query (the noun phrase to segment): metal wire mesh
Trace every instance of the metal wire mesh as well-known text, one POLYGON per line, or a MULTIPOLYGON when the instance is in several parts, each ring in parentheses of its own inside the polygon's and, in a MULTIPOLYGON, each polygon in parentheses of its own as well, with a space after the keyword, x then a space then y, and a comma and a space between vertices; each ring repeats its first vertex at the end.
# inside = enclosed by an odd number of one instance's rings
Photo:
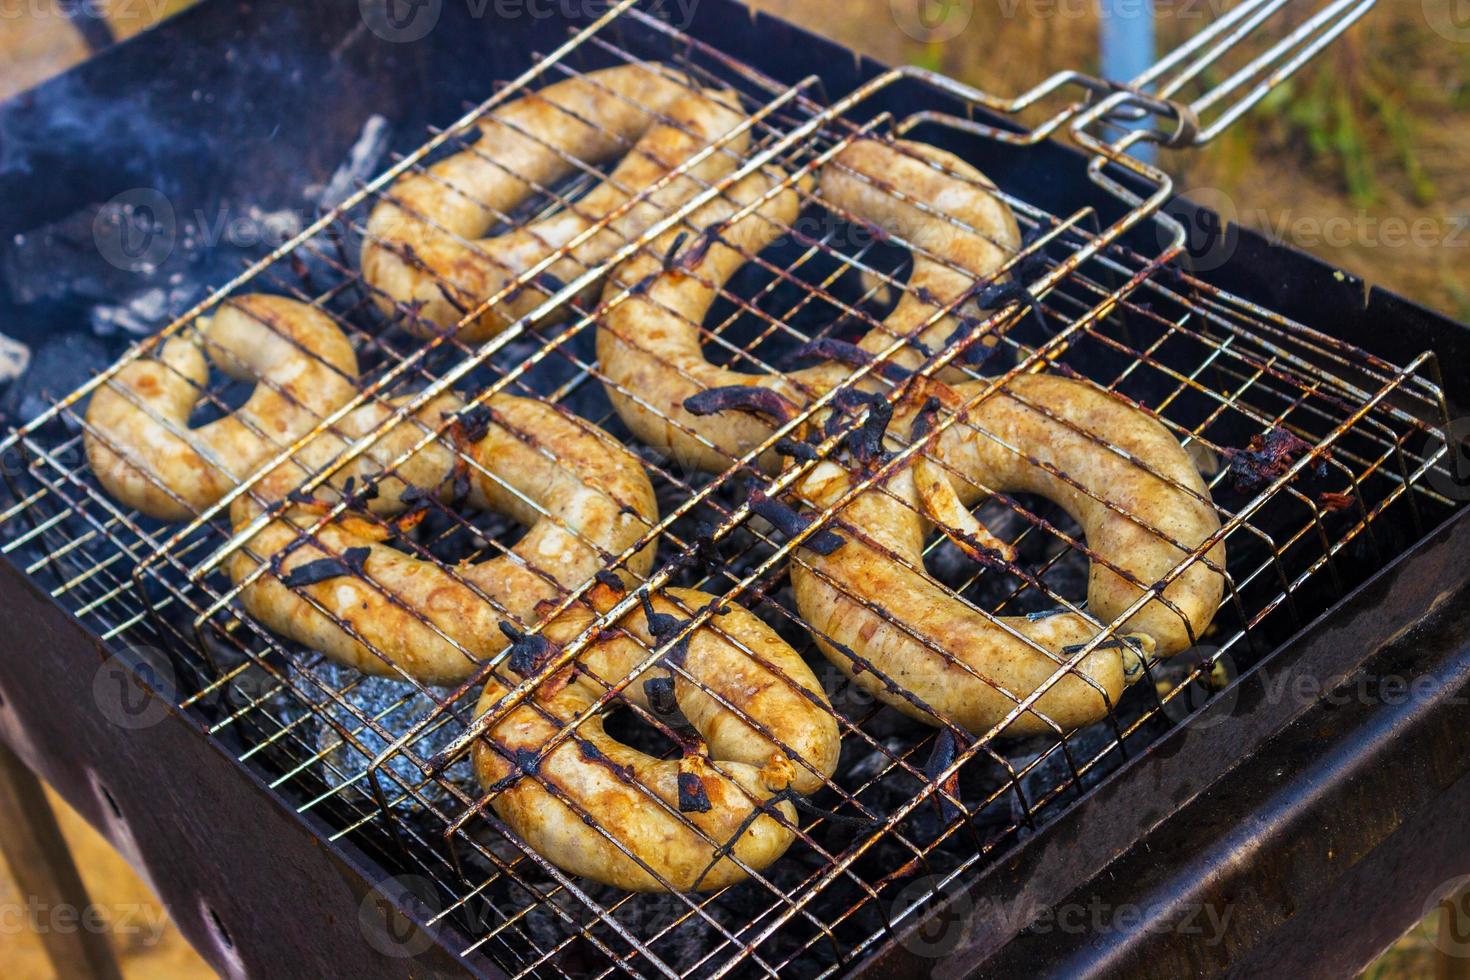
MULTIPOLYGON (((13 503, 0 517, 5 551, 104 639, 152 650, 176 701, 289 800, 399 873, 420 876, 431 908, 514 974, 827 975, 873 950, 935 893, 1041 826, 1168 731, 1233 673, 1253 665, 1455 507, 1425 477, 1443 458, 1433 436, 1448 419, 1429 353, 1398 367, 1171 270, 1174 242, 1143 255, 1124 246, 1123 234, 1149 220, 1168 189, 1165 181, 1109 219, 1085 205, 1057 215, 1003 192, 1025 235, 1001 271, 1025 283, 1034 301, 1014 299, 987 317, 1000 354, 968 367, 960 345, 938 352, 924 367, 996 382, 1040 369, 1085 380, 1144 408, 1182 442, 1207 477, 1228 550, 1226 603, 1192 652, 1152 667, 1097 724, 1022 740, 916 724, 876 701, 823 660, 789 590, 799 543, 831 521, 832 508, 793 538, 752 515, 751 490, 777 495, 796 484, 801 465, 774 476, 757 463, 766 447, 830 405, 830 392, 722 474, 702 474, 640 447, 660 504, 655 571, 562 652, 569 660, 646 592, 688 586, 756 612, 812 664, 828 693, 843 745, 838 769, 806 802, 791 850, 743 884, 710 894, 633 894, 566 875, 500 821, 463 758, 477 734, 472 694, 495 663, 456 689, 422 687, 406 677, 367 677, 277 636, 244 616, 223 564, 249 537, 227 521, 227 501, 183 525, 164 525, 119 506, 97 487, 82 454, 82 391, 9 440, 13 503), (1280 429, 1310 447, 1268 480, 1242 480, 1231 459, 1254 437, 1280 429)), ((761 164, 776 163, 804 196, 801 216, 727 284, 699 330, 713 361, 753 373, 789 370, 800 347, 855 326, 877 328, 904 290, 911 243, 873 235, 813 197, 804 180, 863 135, 929 137, 933 113, 900 121, 862 112, 878 84, 828 106, 816 82, 786 87, 633 9, 613 12, 400 164, 397 173, 417 168, 517 92, 610 63, 662 61, 740 93, 755 148, 733 175, 704 189, 711 200, 761 164)), ((384 313, 353 260, 371 204, 392 191, 391 171, 230 287, 285 294, 329 313, 360 353, 364 401, 450 390, 544 398, 632 445, 592 349, 599 315, 635 291, 628 283, 599 306, 571 301, 585 283, 569 282, 539 311, 478 348, 445 331, 426 343, 402 330, 413 308, 384 313)), ((1057 504, 1023 495, 998 495, 979 510, 985 524, 1017 549, 1017 561, 980 569, 935 534, 925 549, 925 567, 962 601, 993 616, 1080 605, 1091 556, 1077 526, 1057 504)), ((507 552, 517 534, 510 521, 433 501, 403 547, 446 570, 507 552)), ((679 751, 669 723, 616 697, 637 673, 606 686, 597 708, 614 735, 657 756, 679 751)), ((603 174, 581 165, 576 176, 501 219, 508 228, 574 203, 603 174)), ((619 249, 629 257, 689 223, 693 203, 619 249)), ((915 86, 912 102, 959 94, 952 85, 909 72, 883 82, 915 86)), ((852 373, 893 395, 901 385, 875 363, 852 373)), ((829 459, 863 419, 846 418, 818 450, 829 459)), ((688 629, 722 629, 710 610, 686 609, 688 629)), ((206 393, 215 413, 229 411, 235 393, 219 387, 206 393)), ((530 699, 537 680, 509 680, 514 702, 530 699)), ((371 446, 371 435, 333 461, 338 468, 371 446)), ((423 428, 423 443, 445 440, 448 423, 423 428)), ((679 637, 646 648, 645 668, 679 637)), ((587 587, 565 593, 560 609, 582 602, 587 587)), ((1118 623, 1102 624, 1092 646, 1108 642, 1118 623)), ((310 492, 332 476, 324 468, 302 486, 310 492)), ((625 571, 637 544, 608 562, 625 571)), ((1180 563, 1206 562, 1207 543, 1180 563)), ((904 610, 875 610, 901 626, 904 610)), ((284 460, 308 440, 279 447, 284 460)))

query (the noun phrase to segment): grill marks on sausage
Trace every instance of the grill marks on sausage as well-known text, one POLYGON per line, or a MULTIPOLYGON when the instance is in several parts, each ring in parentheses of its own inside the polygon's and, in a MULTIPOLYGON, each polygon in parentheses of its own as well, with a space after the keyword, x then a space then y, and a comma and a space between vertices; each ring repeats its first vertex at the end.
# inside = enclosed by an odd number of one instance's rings
POLYGON ((539 754, 533 750, 517 748, 512 753, 497 745, 495 750, 507 758, 512 770, 508 775, 485 787, 487 794, 492 795, 513 788, 521 779, 539 774, 541 760, 539 754))
POLYGON ((702 813, 710 811, 713 807, 701 778, 696 772, 680 772, 677 777, 678 797, 678 809, 684 813, 702 813))
POLYGON ((626 783, 632 783, 636 781, 634 769, 629 765, 617 763, 600 750, 593 742, 584 738, 577 738, 575 742, 580 756, 585 760, 608 769, 618 779, 626 783))

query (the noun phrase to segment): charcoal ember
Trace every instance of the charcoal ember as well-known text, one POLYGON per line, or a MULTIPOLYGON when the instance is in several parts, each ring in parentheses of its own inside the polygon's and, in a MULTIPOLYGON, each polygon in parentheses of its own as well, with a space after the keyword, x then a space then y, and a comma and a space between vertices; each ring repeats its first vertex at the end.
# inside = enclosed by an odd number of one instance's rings
MULTIPOLYGON (((1285 428, 1273 427, 1265 432, 1253 435, 1245 449, 1222 447, 1221 451, 1228 462, 1232 485, 1238 493, 1255 493, 1286 474, 1297 461, 1312 451, 1313 446, 1285 428)), ((1315 469, 1319 478, 1326 475, 1326 461, 1320 461, 1315 469)))
MULTIPOLYGON (((1040 758, 1041 762, 1023 776, 1020 782, 1026 805, 1034 811, 1041 801, 1066 785, 1064 800, 1073 800, 1096 785, 1122 763, 1122 752, 1112 751, 1085 772, 1079 781, 1073 774, 1072 765, 1082 766, 1086 762, 1097 759, 1116 742, 1117 735, 1110 723, 1103 721, 1081 728, 1067 736, 1065 749, 1053 739, 1043 736, 1017 745, 1008 755, 1013 767, 1019 772, 1040 758), (1069 764, 1068 751, 1073 761, 1069 764)), ((1013 792, 1006 795, 1010 805, 1010 818, 1022 827, 1023 836, 1029 832, 1025 827, 1028 817, 1017 795, 1013 792)), ((1055 812, 1055 800, 1046 806, 1047 813, 1055 812)))
POLYGON ((189 281, 180 272, 169 276, 167 285, 152 286, 116 303, 99 303, 90 310, 91 331, 102 337, 121 335, 135 337, 152 335, 186 312, 205 296, 206 290, 200 283, 189 281))
POLYGON ((882 749, 864 746, 868 751, 843 769, 843 782, 850 786, 857 786, 866 782, 893 764, 893 759, 901 757, 911 740, 897 737, 890 737, 879 740, 882 749))
MULTIPOLYGON (((311 705, 311 740, 323 759, 317 770, 332 789, 353 786, 353 792, 372 793, 363 775, 375 757, 436 709, 435 701, 424 692, 396 678, 367 676, 356 670, 325 660, 306 667, 293 664, 290 670, 291 697, 311 705), (352 740, 344 740, 328 719, 354 734, 352 740)), ((428 800, 442 800, 447 792, 435 782, 425 782, 423 773, 413 759, 425 760, 447 748, 473 714, 475 694, 467 691, 445 723, 431 726, 385 762, 379 780, 389 798, 404 797, 396 805, 405 811, 422 811, 422 805, 402 788, 411 786, 428 800)), ((467 755, 455 761, 441 778, 450 784, 471 785, 473 781, 470 760, 467 755)))
POLYGON ((409 538, 420 547, 424 548, 433 559, 445 565, 452 565, 462 560, 481 560, 494 557, 500 552, 490 542, 508 547, 519 538, 523 530, 515 520, 493 512, 464 514, 430 506, 423 520, 414 527, 409 538))
MULTIPOLYGON (((77 331, 63 331, 53 335, 34 351, 28 367, 9 387, 0 401, 0 411, 6 419, 14 423, 29 421, 51 407, 57 400, 74 390, 111 364, 115 356, 105 344, 86 333, 77 331)), ((67 425, 79 427, 79 423, 66 419, 67 425)))
POLYGON ((42 302, 71 299, 112 301, 137 289, 140 280, 135 271, 110 261, 96 236, 107 233, 109 228, 131 228, 146 236, 153 228, 142 212, 136 215, 120 206, 92 205, 52 222, 0 241, 0 281, 13 302, 23 306, 42 302))
POLYGON ((575 383, 587 366, 595 362, 595 330, 584 328, 572 330, 566 320, 540 323, 495 352, 488 360, 489 370, 474 376, 467 382, 472 390, 476 381, 487 383, 514 373, 516 381, 505 391, 509 394, 531 397, 558 394, 557 406, 585 419, 600 421, 613 413, 602 385, 589 378, 582 377, 580 383, 575 383), (549 345, 552 351, 538 360, 534 357, 549 345))

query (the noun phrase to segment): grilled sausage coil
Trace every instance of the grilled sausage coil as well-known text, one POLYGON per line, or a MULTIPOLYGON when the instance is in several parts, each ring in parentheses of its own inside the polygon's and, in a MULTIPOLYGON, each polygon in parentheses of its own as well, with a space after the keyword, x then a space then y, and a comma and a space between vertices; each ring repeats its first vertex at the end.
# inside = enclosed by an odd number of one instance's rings
MULTIPOLYGON (((1024 375, 1012 379, 937 436, 935 467, 966 509, 992 492, 1033 492, 1060 504, 1081 525, 1091 560, 1086 615, 1064 610, 1033 616, 986 616, 949 592, 923 569, 923 548, 927 526, 911 466, 860 494, 836 513, 848 542, 828 555, 805 550, 792 570, 796 601, 830 660, 874 696, 911 716, 932 722, 940 718, 984 734, 1056 672, 1108 622, 1120 616, 1216 534, 1220 525, 1206 487, 1186 452, 1159 422, 1087 383, 1048 375, 1024 375), (904 610, 903 625, 884 620, 873 608, 904 610)), ((1010 735, 1068 730, 1101 718, 1151 658, 1171 656, 1191 646, 1202 636, 1223 597, 1224 544, 1217 542, 1124 623, 1112 641, 1100 644, 1008 726, 1010 735)), ((824 461, 806 477, 802 493, 819 508, 834 505, 851 487, 847 470, 824 461)), ((945 397, 956 411, 985 388, 983 382, 955 386, 945 397)))
MULTIPOLYGON (((790 232, 801 203, 796 189, 774 190, 779 176, 759 174, 740 183, 694 216, 693 224, 707 228, 704 239, 685 246, 684 260, 665 264, 661 247, 633 257, 616 269, 603 293, 609 309, 600 321, 597 339, 599 359, 615 409, 639 438, 685 464, 716 473, 771 436, 771 423, 747 412, 701 417, 686 407, 686 400, 704 391, 731 386, 769 387, 796 408, 847 379, 851 368, 830 363, 782 374, 753 375, 712 365, 703 354, 699 327, 720 289, 749 257, 790 232), (732 215, 759 200, 759 208, 731 222, 732 215), (624 299, 619 294, 634 283, 640 289, 624 299)), ((911 243, 915 248, 909 287, 883 324, 870 330, 857 344, 865 354, 876 355, 900 337, 918 341, 893 353, 888 362, 906 370, 919 366, 922 347, 939 347, 959 324, 944 308, 996 274, 1020 245, 1019 231, 1009 209, 989 192, 994 186, 984 175, 955 156, 922 143, 861 139, 842 150, 821 170, 820 193, 827 205, 911 243), (894 186, 905 188, 903 200, 892 195, 894 186), (936 210, 953 216, 954 222, 936 217, 936 210)))
MULTIPOLYGON (((498 815, 536 851, 566 871, 630 890, 714 890, 774 863, 794 840, 798 818, 788 794, 814 792, 835 770, 841 743, 826 694, 801 658, 756 616, 696 590, 663 588, 591 639, 577 657, 551 670, 546 663, 650 571, 658 505, 640 460, 602 431, 543 402, 497 394, 473 423, 458 396, 441 395, 395 423, 307 498, 296 488, 393 417, 404 401, 364 405, 317 434, 233 501, 232 523, 254 528, 227 563, 246 611, 269 629, 367 673, 457 684, 492 666, 477 711, 499 715, 475 744, 472 763, 498 815), (451 570, 394 546, 406 536, 406 512, 426 497, 459 499, 499 512, 530 526, 509 554, 451 570), (698 733, 669 758, 648 755, 609 736, 598 711, 621 703, 657 717, 678 714, 698 733), (625 570, 553 617, 555 609, 623 553, 625 570), (669 644, 668 624, 709 608, 710 622, 669 644), (535 680, 524 700, 507 703, 512 685, 535 680), (328 507, 347 496, 352 509, 328 519, 328 507)), ((956 419, 926 453, 843 504, 855 477, 835 461, 819 462, 797 486, 806 504, 835 511, 841 546, 803 549, 791 572, 796 601, 825 655, 860 687, 915 719, 984 732, 1006 722, 1011 734, 1066 730, 1099 719, 1151 659, 1180 652, 1202 636, 1223 597, 1224 548, 1208 491, 1180 444, 1152 417, 1084 381, 1025 374, 1000 384, 913 379, 908 393, 935 394, 956 419), (1092 560, 1086 608, 1026 617, 985 616, 948 592, 923 569, 924 537, 935 523, 977 556, 1006 551, 969 513, 988 493, 1035 492, 1058 503, 1081 524, 1092 560), (1107 621, 1126 617, 1116 636, 1056 675, 1107 621), (1030 709, 1007 721, 1019 702, 1050 683, 1030 709)), ((410 328, 449 325, 562 247, 551 280, 576 278, 734 165, 743 135, 639 200, 635 199, 741 123, 733 93, 696 89, 668 68, 630 65, 571 79, 504 106, 482 122, 476 146, 398 181, 370 216, 361 265, 383 304, 411 306, 410 328), (531 193, 626 150, 610 177, 573 205, 510 232, 484 237, 531 193)), ((87 453, 101 484, 122 501, 150 515, 180 521, 211 505, 353 396, 356 362, 347 340, 320 311, 276 297, 250 296, 227 302, 212 320, 119 372, 88 406, 87 453), (186 428, 208 370, 204 352, 221 370, 260 382, 247 405, 208 427, 186 428)), ((784 374, 748 375, 713 366, 703 354, 699 327, 724 282, 794 223, 804 191, 763 170, 735 184, 691 219, 706 232, 688 244, 673 234, 613 270, 596 344, 612 405, 639 438, 686 464, 717 472, 771 436, 771 420, 747 413, 700 414, 689 399, 729 385, 767 389, 795 410, 850 379, 851 366, 832 363, 784 374)), ((884 356, 906 374, 959 328, 979 285, 994 280, 1021 243, 1015 220, 982 173, 924 143, 860 138, 824 166, 817 189, 829 208, 913 246, 914 268, 897 308, 856 344, 862 357, 884 356)), ((555 286, 545 281, 508 295, 464 327, 466 340, 484 340, 540 303, 555 286)), ((902 399, 890 432, 914 422, 918 399, 902 399)))
MULTIPOLYGON (((536 623, 538 603, 557 600, 586 583, 615 556, 634 545, 658 519, 654 493, 639 459, 598 429, 541 401, 498 394, 487 401, 490 415, 484 434, 460 447, 468 460, 468 505, 500 512, 530 527, 508 554, 448 571, 439 564, 391 547, 392 525, 348 513, 313 531, 324 507, 293 503, 253 534, 231 558, 229 571, 237 583, 246 582, 263 562, 269 570, 245 584, 240 597, 250 614, 269 628, 369 674, 410 677, 428 685, 460 682, 508 646, 499 622, 536 623), (293 588, 287 585, 294 571, 318 560, 339 560, 352 549, 365 549, 360 573, 293 588)), ((449 494, 458 454, 442 445, 414 456, 393 480, 412 479, 431 493, 449 494)), ((378 459, 393 460, 423 438, 423 427, 407 419, 390 430, 374 449, 378 459)), ((441 396, 420 409, 418 420, 431 427, 464 405, 454 396, 441 396)), ((650 568, 653 549, 648 544, 628 560, 628 571, 641 578, 650 568)), ((373 501, 380 515, 403 511, 409 505, 389 490, 373 501)), ((259 502, 242 496, 232 510, 237 527, 259 512, 259 502)), ((367 430, 381 409, 369 409, 366 418, 349 419, 348 429, 367 430)), ((276 487, 291 486, 287 476, 276 487)))
POLYGON ((125 365, 93 394, 86 413, 85 447, 90 467, 105 490, 119 501, 150 516, 169 521, 187 520, 214 504, 260 466, 317 426, 328 414, 350 401, 356 391, 357 359, 347 338, 328 316, 313 307, 282 297, 254 294, 225 301, 211 318, 202 318, 192 330, 169 338, 156 358, 140 358, 125 365), (189 417, 206 389, 210 363, 234 379, 258 381, 249 399, 241 408, 198 428, 189 428, 189 417))
MULTIPOLYGON (((772 864, 792 843, 798 815, 784 791, 812 792, 835 770, 840 746, 835 720, 822 688, 800 657, 759 618, 732 605, 692 633, 675 670, 661 665, 642 673, 620 696, 646 710, 666 710, 651 701, 652 686, 670 679, 676 705, 701 738, 674 759, 656 758, 608 736, 598 715, 590 716, 528 773, 525 763, 632 670, 658 641, 641 609, 621 619, 610 638, 597 642, 572 665, 541 683, 532 703, 518 705, 477 743, 473 759, 480 781, 488 787, 503 787, 491 802, 498 814, 541 854, 568 871, 630 890, 711 890, 732 884, 772 864), (764 732, 722 705, 721 700, 734 704, 764 732), (591 812, 602 832, 582 818, 591 812)), ((718 599, 694 590, 669 588, 651 602, 657 616, 683 617, 718 599)), ((571 639, 592 620, 590 613, 564 615, 543 633, 554 641, 571 639)), ((491 680, 482 696, 481 711, 491 710, 506 690, 491 680)))
MULTIPOLYGON (((554 284, 572 281, 734 166, 749 142, 745 132, 731 134, 743 118, 734 92, 698 89, 677 72, 656 65, 628 64, 560 81, 501 107, 479 122, 479 137, 472 147, 435 163, 423 172, 402 175, 370 213, 362 253, 362 271, 388 313, 397 302, 417 310, 408 327, 426 335, 434 326, 449 327, 548 256, 568 246, 569 250, 537 278, 554 284), (484 237, 524 200, 578 171, 620 155, 624 156, 608 178, 579 199, 551 215, 490 237, 484 237), (692 166, 689 159, 728 135, 726 143, 692 166)), ((547 289, 532 283, 508 294, 459 332, 462 340, 486 340, 546 299, 547 289)))

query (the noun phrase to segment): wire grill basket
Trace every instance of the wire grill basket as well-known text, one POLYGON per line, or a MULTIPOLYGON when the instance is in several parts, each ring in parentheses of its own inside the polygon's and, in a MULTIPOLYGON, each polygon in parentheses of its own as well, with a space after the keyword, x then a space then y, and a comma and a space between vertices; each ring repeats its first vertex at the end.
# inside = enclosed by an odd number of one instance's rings
MULTIPOLYGON (((525 73, 123 360, 149 356, 228 295, 282 293, 326 312, 351 340, 363 367, 357 403, 393 404, 396 422, 444 390, 541 398, 635 446, 611 404, 593 346, 600 318, 638 290, 625 283, 593 302, 587 292, 617 261, 655 248, 746 175, 775 165, 802 195, 801 215, 732 279, 699 329, 712 360, 749 373, 789 371, 806 345, 856 324, 876 328, 903 292, 912 243, 873 234, 811 193, 811 178, 856 139, 988 139, 1015 149, 1063 131, 1091 155, 1088 175, 1117 197, 1116 208, 1047 209, 999 189, 1020 224, 1024 242, 996 273, 1012 282, 967 341, 933 353, 922 370, 995 383, 1041 371, 1081 379, 1143 408, 1185 445, 1209 484, 1227 551, 1225 604, 1189 653, 1151 666, 1097 724, 1024 739, 919 725, 886 708, 824 661, 790 594, 800 544, 834 523, 834 506, 793 536, 753 513, 752 492, 788 493, 814 460, 772 474, 760 457, 830 407, 837 393, 824 393, 722 473, 702 473, 640 446, 662 514, 640 542, 607 562, 621 571, 645 542, 658 541, 655 569, 558 654, 567 663, 646 594, 688 586, 754 611, 815 666, 843 740, 837 773, 804 800, 795 844, 781 860, 743 884, 711 894, 631 894, 565 875, 504 825, 470 775, 465 755, 486 730, 473 698, 492 671, 513 691, 499 712, 527 700, 552 668, 521 682, 491 662, 458 688, 423 687, 408 677, 367 677, 278 637, 245 616, 224 564, 251 536, 228 521, 230 497, 181 524, 165 525, 120 506, 97 486, 82 451, 85 400, 120 364, 12 434, 4 445, 13 501, 0 517, 5 552, 100 636, 118 646, 282 795, 413 882, 427 906, 513 974, 825 975, 859 959, 999 849, 1026 837, 1149 745, 1454 508, 1430 477, 1443 464, 1446 411, 1431 353, 1397 366, 1177 272, 1184 231, 1159 209, 1173 191, 1167 175, 1125 153, 1143 139, 1189 146, 1209 139, 1365 12, 1370 4, 1332 3, 1187 105, 1175 97, 1284 4, 1257 0, 1239 5, 1129 88, 1067 72, 1014 100, 1001 100, 923 71, 897 70, 833 101, 815 76, 786 86, 652 17, 629 0, 587 25, 525 73), (615 63, 672 64, 700 84, 736 90, 753 146, 732 170, 573 279, 493 339, 474 346, 447 329, 424 341, 406 332, 417 310, 382 303, 355 263, 372 205, 393 192, 394 179, 456 149, 481 117, 540 86, 615 63), (1302 449, 1264 477, 1240 463, 1253 437, 1288 432, 1302 449), (908 104, 959 106, 897 118, 872 106, 897 90, 908 104), (1083 94, 1031 127, 1005 122, 1073 90, 1083 94), (997 352, 975 367, 965 354, 978 337, 997 338, 997 352)), ((1056 504, 1022 495, 997 495, 979 515, 1019 556, 981 569, 936 534, 925 549, 926 568, 962 601, 992 617, 1080 606, 1091 556, 1074 521, 1056 504)), ((447 570, 507 552, 517 533, 511 521, 434 502, 404 547, 447 570)), ((614 734, 654 754, 678 751, 668 724, 615 697, 636 671, 596 705, 614 734)), ((606 174, 577 161, 575 174, 500 220, 508 228, 569 207, 606 174)), ((388 422, 304 481, 309 494, 375 444, 388 422)), ((885 374, 882 355, 851 373, 896 400, 903 382, 885 374)), ((556 251, 463 319, 538 283, 556 251)), ((340 424, 350 405, 280 451, 263 473, 340 424)), ((834 459, 860 415, 831 430, 816 455, 834 459)), ((238 392, 221 384, 204 393, 213 413, 229 412, 238 392)), ((1115 621, 1055 672, 1053 683, 1118 629, 1115 621)), ((685 630, 721 628, 711 608, 688 609, 685 630)), ((447 441, 448 421, 421 427, 420 445, 447 441)), ((901 439, 890 469, 931 445, 901 439)), ((1008 721, 1034 709, 1041 690, 1017 699, 1008 721)), ((558 610, 582 604, 592 583, 563 595, 558 610)), ((646 648, 645 669, 680 637, 646 648)), ((1174 570, 1207 561, 1208 541, 1174 570)), ((859 488, 878 484, 883 468, 859 478, 859 488)), ((877 609, 902 625, 904 609, 877 609)), ((968 423, 951 413, 937 429, 968 423)))

